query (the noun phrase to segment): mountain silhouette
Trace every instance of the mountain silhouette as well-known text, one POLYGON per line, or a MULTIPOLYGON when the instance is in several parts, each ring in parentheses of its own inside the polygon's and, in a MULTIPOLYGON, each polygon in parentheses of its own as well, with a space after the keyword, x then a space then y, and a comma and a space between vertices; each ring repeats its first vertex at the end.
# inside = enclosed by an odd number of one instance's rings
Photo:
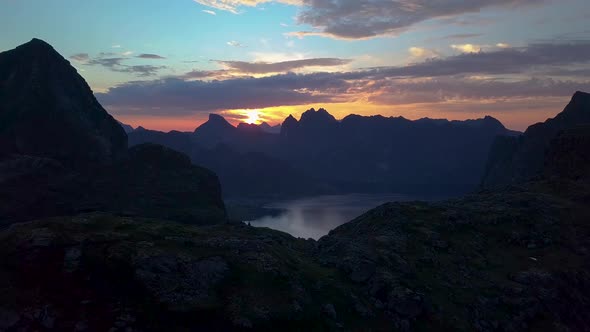
POLYGON ((19 154, 41 156, 56 159, 67 164, 88 163, 108 163, 123 157, 127 150, 127 137, 124 131, 114 118, 108 114, 96 100, 90 88, 72 66, 48 44, 38 39, 34 39, 10 51, 0 53, 0 155, 19 154))
MULTIPOLYGON (((222 223, 227 220, 218 179, 214 173, 192 164, 187 156, 164 147, 148 144, 138 145, 128 150, 126 133, 120 124, 101 107, 85 81, 67 61, 48 44, 37 38, 10 51, 0 53, 0 225, 50 216, 76 214, 82 211, 103 211, 113 213, 157 217, 191 223, 222 223)), ((146 131, 138 128, 138 135, 146 131)))
POLYGON ((561 131, 590 123, 590 94, 582 92, 576 92, 564 110, 555 117, 544 122, 535 124, 529 127, 521 137, 499 137, 493 144, 485 174, 482 181, 483 187, 499 186, 523 182, 541 175, 544 169, 545 156, 551 142, 561 131))
POLYGON ((302 114, 300 121, 290 115, 282 123, 279 134, 270 134, 254 124, 241 124, 236 128, 219 115, 213 115, 191 135, 172 132, 167 134, 158 132, 140 133, 137 130, 129 135, 131 145, 148 142, 158 143, 189 154, 194 162, 210 168, 219 174, 227 195, 282 195, 305 194, 305 187, 310 193, 395 192, 418 194, 455 194, 469 191, 477 187, 484 171, 491 144, 498 135, 514 135, 518 133, 507 129, 496 119, 489 116, 477 120, 455 121, 427 118, 413 121, 400 117, 367 116, 350 115, 339 121, 324 109, 310 109, 302 114), (244 190, 244 180, 240 176, 257 178, 247 184, 250 190, 244 190), (258 165, 248 172, 246 165, 258 165), (291 181, 285 181, 287 174, 291 181), (296 185, 304 182, 306 186, 296 185))

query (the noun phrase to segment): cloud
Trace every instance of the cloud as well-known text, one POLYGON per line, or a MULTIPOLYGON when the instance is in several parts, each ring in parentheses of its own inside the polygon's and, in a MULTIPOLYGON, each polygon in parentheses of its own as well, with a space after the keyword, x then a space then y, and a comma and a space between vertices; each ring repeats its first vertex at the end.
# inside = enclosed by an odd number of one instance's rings
MULTIPOLYGON (((95 58, 86 53, 81 53, 70 56, 70 59, 84 64, 88 66, 100 66, 115 72, 128 73, 141 77, 155 76, 160 70, 167 68, 166 66, 138 65, 128 65, 123 62, 131 60, 130 58, 117 56, 115 53, 109 52, 101 52, 95 58)), ((137 58, 146 59, 163 59, 165 58, 154 54, 141 54, 135 57, 137 58)))
POLYGON ((201 11, 210 15, 216 16, 217 15, 215 11, 209 10, 203 10, 201 11))
POLYGON ((145 53, 138 55, 137 54, 136 58, 149 59, 167 59, 164 57, 156 54, 152 54, 145 53))
POLYGON ((408 51, 413 57, 418 58, 427 58, 425 57, 431 58, 439 56, 439 55, 436 51, 421 47, 409 47, 408 51))
POLYGON ((308 59, 286 61, 270 63, 271 62, 255 62, 233 61, 218 61, 216 62, 224 66, 229 70, 234 72, 252 74, 280 73, 284 72, 288 72, 308 67, 322 67, 339 66, 349 64, 352 60, 335 58, 314 58, 308 59))
POLYGON ((414 80, 404 80, 396 82, 383 88, 369 100, 374 103, 389 105, 420 103, 437 103, 456 100, 496 100, 510 98, 545 97, 551 97, 568 96, 577 90, 590 90, 590 81, 581 82, 546 79, 528 79, 516 81, 484 80, 467 78, 436 78, 438 79, 414 80))
POLYGON ((238 8, 243 6, 248 7, 255 7, 260 4, 271 2, 275 2, 293 5, 301 5, 303 0, 193 0, 194 2, 213 8, 220 10, 227 11, 236 14, 238 13, 238 8))
POLYGON ((121 48, 122 46, 117 44, 115 45, 110 46, 115 49, 121 48))
POLYGON ((415 24, 434 18, 450 17, 468 13, 475 13, 487 7, 508 7, 543 3, 543 0, 472 0, 468 1, 450 0, 405 0, 401 1, 383 0, 305 0, 303 9, 297 16, 298 23, 313 26, 318 31, 304 32, 299 32, 299 36, 312 35, 319 35, 345 39, 358 39, 369 38, 386 35, 397 35, 407 30, 415 24))
POLYGON ((383 67, 360 72, 354 72, 342 74, 351 79, 358 77, 371 77, 375 78, 392 77, 431 77, 461 75, 486 75, 519 74, 528 73, 541 67, 590 63, 590 58, 586 55, 590 54, 590 40, 564 43, 545 43, 533 44, 526 47, 513 47, 486 52, 472 53, 465 53, 444 58, 431 59, 401 67, 383 67))
POLYGON ((145 77, 153 76, 157 75, 160 70, 168 67, 164 66, 142 65, 132 65, 130 66, 126 65, 116 68, 112 68, 113 71, 128 73, 135 74, 136 76, 145 77))
POLYGON ((450 47, 456 50, 458 50, 464 53, 478 53, 482 51, 482 46, 478 45, 470 44, 454 44, 450 47))
POLYGON ((247 47, 242 44, 236 41, 231 41, 227 42, 227 45, 234 47, 242 48, 247 47))
POLYGON ((86 62, 90 59, 89 54, 85 53, 78 53, 80 54, 75 54, 69 57, 72 60, 79 62, 86 62))
POLYGON ((319 103, 362 102, 383 105, 395 105, 419 103, 432 103, 462 100, 487 100, 498 101, 517 98, 565 97, 577 90, 590 90, 590 81, 584 76, 590 68, 590 41, 534 44, 525 47, 497 48, 490 52, 468 53, 420 61, 406 66, 372 68, 346 72, 320 72, 304 74, 287 73, 263 77, 232 77, 235 72, 252 73, 271 73, 275 71, 289 71, 307 66, 324 65, 338 65, 343 59, 308 59, 270 63, 224 61, 226 69, 213 71, 193 71, 180 77, 144 82, 132 82, 112 88, 98 97, 105 105, 118 112, 142 111, 146 114, 187 114, 195 112, 296 105, 319 103))
POLYGON ((106 107, 122 110, 141 109, 144 114, 168 114, 172 112, 179 114, 234 109, 261 108, 280 105, 292 105, 344 101, 340 96, 346 93, 347 83, 328 77, 318 77, 311 79, 307 76, 292 74, 286 74, 262 78, 245 78, 206 82, 200 81, 190 81, 174 78, 145 82, 132 82, 109 89, 107 93, 98 93, 97 97, 106 107))
POLYGON ((467 33, 463 34, 455 34, 446 36, 441 39, 468 39, 473 38, 480 37, 484 34, 478 33, 467 33))
POLYGON ((99 65, 111 69, 121 66, 121 62, 125 60, 126 60, 126 58, 118 57, 97 57, 99 58, 95 58, 88 60, 86 64, 91 66, 95 65, 99 65))
POLYGON ((124 56, 129 56, 133 54, 135 52, 131 51, 126 51, 121 54, 124 56))

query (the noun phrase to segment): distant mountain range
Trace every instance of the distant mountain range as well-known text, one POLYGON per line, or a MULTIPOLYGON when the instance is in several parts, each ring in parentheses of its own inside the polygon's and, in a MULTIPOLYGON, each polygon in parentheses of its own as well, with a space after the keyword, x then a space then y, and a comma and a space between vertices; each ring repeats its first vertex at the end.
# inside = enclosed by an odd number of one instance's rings
POLYGON ((484 171, 490 146, 497 136, 514 136, 520 133, 506 129, 498 120, 491 117, 476 120, 452 121, 427 118, 413 121, 402 118, 350 115, 339 121, 324 109, 309 109, 298 120, 291 116, 285 119, 281 126, 270 130, 267 124, 257 125, 241 124, 236 128, 219 115, 212 114, 209 119, 192 133, 172 132, 166 133, 148 130, 137 130, 129 133, 129 145, 149 142, 158 143, 188 154, 194 162, 214 170, 219 176, 227 196, 282 196, 325 193, 374 192, 396 192, 420 194, 458 194, 476 188, 484 171))

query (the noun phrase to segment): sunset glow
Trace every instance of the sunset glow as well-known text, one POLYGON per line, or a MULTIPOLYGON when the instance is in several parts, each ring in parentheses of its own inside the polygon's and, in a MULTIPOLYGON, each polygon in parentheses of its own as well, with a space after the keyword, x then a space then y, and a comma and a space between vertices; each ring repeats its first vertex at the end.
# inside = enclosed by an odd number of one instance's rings
POLYGON ((249 1, 243 0, 155 1, 70 1, 46 2, 28 0, 24 1, 0 1, 0 29, 10 32, 15 25, 22 28, 0 39, 0 50, 10 49, 33 37, 43 38, 64 55, 92 87, 99 102, 119 120, 153 129, 191 131, 207 120, 209 113, 223 114, 233 125, 242 122, 280 124, 288 114, 299 115, 310 107, 325 108, 339 119, 351 114, 460 119, 494 116, 510 128, 522 130, 531 124, 545 119, 555 105, 563 104, 577 90, 590 90, 587 74, 590 69, 590 31, 587 27, 588 6, 586 0, 540 1, 525 0, 461 2, 445 0, 432 4, 428 1, 301 1, 281 0, 249 1), (66 19, 55 19, 66 12, 77 13, 66 19))
POLYGON ((247 113, 248 117, 245 121, 246 123, 251 124, 258 124, 259 120, 260 122, 259 110, 248 110, 247 113))

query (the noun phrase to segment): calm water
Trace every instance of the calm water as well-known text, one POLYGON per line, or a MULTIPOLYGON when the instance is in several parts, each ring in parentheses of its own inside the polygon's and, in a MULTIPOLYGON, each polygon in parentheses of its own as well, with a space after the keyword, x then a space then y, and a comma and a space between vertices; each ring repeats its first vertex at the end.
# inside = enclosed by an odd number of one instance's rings
POLYGON ((331 230, 380 205, 388 202, 399 201, 406 201, 418 199, 415 197, 394 194, 388 195, 370 195, 353 194, 349 195, 342 195, 320 196, 274 203, 266 207, 286 210, 278 216, 268 216, 252 221, 251 224, 256 227, 266 227, 282 231, 290 234, 296 237, 318 239, 327 234, 331 230))

